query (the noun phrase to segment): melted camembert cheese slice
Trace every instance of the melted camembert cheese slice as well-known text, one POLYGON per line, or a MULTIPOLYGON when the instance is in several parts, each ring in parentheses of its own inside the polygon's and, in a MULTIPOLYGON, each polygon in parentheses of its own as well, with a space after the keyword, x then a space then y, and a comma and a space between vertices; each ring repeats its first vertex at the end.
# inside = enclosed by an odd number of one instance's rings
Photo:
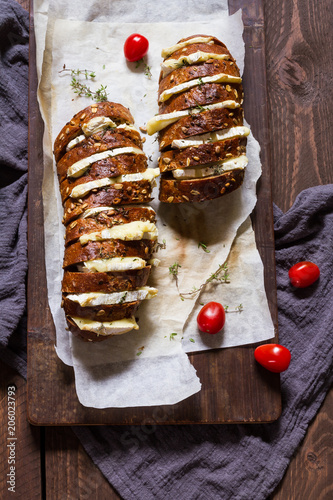
POLYGON ((102 160, 124 154, 129 154, 146 155, 140 148, 134 147, 118 147, 120 148, 115 148, 105 151, 93 154, 76 162, 68 168, 67 173, 67 177, 77 178, 83 175, 88 168, 94 163, 102 160))
POLYGON ((176 111, 169 113, 158 115, 155 116, 148 121, 146 126, 148 135, 152 135, 157 132, 163 129, 169 125, 177 121, 182 117, 200 113, 204 111, 218 109, 227 108, 234 109, 240 107, 240 104, 235 101, 229 100, 224 101, 213 104, 202 106, 199 108, 190 108, 186 110, 176 111))
POLYGON ((230 56, 227 54, 220 54, 208 52, 198 51, 188 55, 181 56, 177 59, 168 59, 161 64, 162 78, 166 77, 170 73, 174 70, 186 65, 186 66, 204 62, 214 59, 215 60, 229 60, 230 56))
POLYGON ((118 320, 107 322, 102 322, 91 320, 84 318, 76 317, 72 316, 71 319, 78 327, 81 330, 95 333, 98 335, 108 336, 115 335, 120 335, 128 332, 134 329, 138 331, 139 327, 134 317, 118 320))
POLYGON ((77 265, 79 272, 95 272, 99 273, 118 272, 126 271, 131 270, 139 270, 144 268, 147 264, 145 260, 141 258, 137 257, 115 257, 108 259, 101 259, 89 260, 81 263, 77 265))
POLYGON ((239 126, 207 133, 193 136, 188 139, 181 139, 172 141, 171 147, 175 149, 184 149, 188 147, 198 146, 201 145, 238 137, 247 137, 250 133, 250 128, 243 126, 239 126))
POLYGON ((243 169, 248 165, 248 160, 246 156, 242 154, 242 156, 220 162, 215 163, 214 165, 206 166, 198 166, 194 168, 177 169, 172 171, 173 177, 178 180, 191 179, 196 179, 203 178, 215 175, 219 175, 224 172, 236 169, 243 169))
MULTIPOLYGON (((100 207, 95 207, 88 209, 81 215, 78 217, 83 219, 87 218, 92 217, 102 212, 109 212, 108 215, 114 215, 118 213, 119 213, 119 209, 111 206, 98 206, 100 207)), ((155 213, 155 212, 153 208, 145 205, 136 205, 137 208, 143 208, 150 211, 150 212, 155 213)), ((128 205, 122 205, 122 209, 126 210, 130 208, 132 206, 128 205)))
POLYGON ((145 286, 132 291, 124 291, 109 293, 101 293, 95 292, 75 294, 69 294, 65 298, 79 304, 82 307, 94 307, 102 305, 110 305, 126 303, 145 300, 149 300, 157 295, 158 291, 156 288, 145 286))
POLYGON ((91 190, 105 187, 110 186, 116 184, 121 184, 125 182, 134 182, 142 180, 148 180, 153 187, 155 179, 160 173, 159 168, 151 168, 141 173, 128 174, 124 174, 114 178, 110 178, 108 177, 80 184, 74 187, 70 193, 70 198, 81 198, 88 194, 91 190))
POLYGON ((180 93, 193 87, 198 85, 202 85, 206 83, 241 83, 242 79, 243 78, 230 75, 223 73, 221 73, 216 75, 199 78, 194 79, 175 86, 162 92, 159 98, 159 102, 164 102, 174 95, 180 93))
POLYGON ((146 221, 133 221, 126 224, 117 225, 110 228, 103 229, 103 230, 82 235, 79 239, 80 243, 84 245, 91 241, 102 241, 112 239, 119 239, 125 241, 135 241, 145 239, 156 240, 158 235, 157 227, 154 223, 146 221))

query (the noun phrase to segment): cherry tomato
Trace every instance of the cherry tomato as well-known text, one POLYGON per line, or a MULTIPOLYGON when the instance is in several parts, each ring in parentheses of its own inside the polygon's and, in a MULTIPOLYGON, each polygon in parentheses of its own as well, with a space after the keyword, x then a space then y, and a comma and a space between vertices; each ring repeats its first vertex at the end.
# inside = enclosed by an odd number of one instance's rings
POLYGON ((199 329, 203 332, 211 334, 215 334, 222 330, 225 323, 225 311, 223 307, 220 303, 214 302, 209 302, 201 309, 197 317, 197 322, 199 329))
POLYGON ((311 262, 307 261, 303 261, 298 263, 291 267, 288 274, 292 285, 298 288, 304 288, 311 285, 318 279, 320 275, 320 271, 317 265, 311 262))
POLYGON ((129 36, 126 40, 124 46, 124 54, 126 59, 131 62, 137 61, 143 58, 147 54, 149 46, 148 40, 142 35, 135 33, 129 36))
POLYGON ((268 370, 275 373, 279 373, 285 371, 288 367, 290 363, 291 358, 291 354, 289 350, 285 347, 281 345, 277 344, 265 344, 261 345, 255 349, 254 354, 256 361, 268 370))

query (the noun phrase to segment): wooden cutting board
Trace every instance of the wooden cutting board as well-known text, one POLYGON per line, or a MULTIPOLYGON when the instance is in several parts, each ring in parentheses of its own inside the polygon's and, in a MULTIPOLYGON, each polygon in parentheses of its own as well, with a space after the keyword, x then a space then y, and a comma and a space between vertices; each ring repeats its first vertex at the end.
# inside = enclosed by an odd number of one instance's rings
MULTIPOLYGON (((31 0, 29 116, 29 186, 28 209, 28 255, 29 261, 28 284, 28 370, 27 378, 28 418, 33 425, 165 424, 270 422, 277 419, 281 412, 281 401, 279 376, 263 369, 254 360, 254 345, 208 351, 188 355, 203 385, 200 392, 175 405, 156 407, 94 409, 81 406, 76 395, 73 369, 63 364, 54 352, 55 330, 47 300, 44 254, 43 212, 41 192, 43 169, 42 144, 43 124, 40 116, 36 97, 37 81, 33 13, 31 0)), ((231 14, 243 6, 244 37, 246 48, 244 80, 245 104, 245 116, 261 146, 261 157, 263 172, 257 188, 258 201, 253 216, 253 222, 257 244, 264 266, 265 287, 277 337, 277 311, 274 244, 270 167, 269 128, 267 108, 266 72, 263 5, 261 0, 256 0, 247 5, 240 0, 231 0, 230 5, 231 14)))

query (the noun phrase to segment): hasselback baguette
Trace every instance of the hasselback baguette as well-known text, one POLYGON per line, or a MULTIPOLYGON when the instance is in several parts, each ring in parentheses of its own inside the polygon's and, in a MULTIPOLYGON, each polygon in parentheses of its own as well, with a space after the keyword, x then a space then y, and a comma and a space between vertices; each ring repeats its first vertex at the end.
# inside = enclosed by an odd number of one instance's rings
POLYGON ((64 259, 63 263, 62 302, 69 330, 75 335, 86 341, 100 341, 138 328, 134 315, 143 300, 152 298, 158 291, 154 288, 147 286, 150 270, 157 259, 151 259, 157 242, 156 214, 153 209, 145 204, 151 200, 151 195, 159 169, 147 169, 147 158, 143 151, 140 133, 134 126, 134 120, 128 109, 118 103, 102 102, 90 106, 79 112, 61 130, 54 143, 54 154, 64 212, 63 223, 66 227, 64 259))
POLYGON ((225 45, 215 37, 204 35, 193 35, 162 51, 163 62, 161 66, 158 94, 159 114, 148 121, 147 130, 149 136, 158 132, 160 153, 159 166, 161 172, 159 198, 164 203, 200 202, 216 198, 231 192, 240 187, 243 181, 246 166, 248 161, 246 157, 246 138, 250 131, 243 124, 243 91, 239 68, 225 45))

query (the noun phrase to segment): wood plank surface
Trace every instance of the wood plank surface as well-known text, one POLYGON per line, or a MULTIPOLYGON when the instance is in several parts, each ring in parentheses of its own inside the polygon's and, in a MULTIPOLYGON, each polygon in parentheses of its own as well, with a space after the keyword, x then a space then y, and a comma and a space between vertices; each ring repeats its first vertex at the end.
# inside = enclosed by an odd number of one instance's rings
POLYGON ((90 500, 95 499, 104 500, 118 500, 120 497, 113 489, 100 471, 92 462, 70 428, 58 427, 46 427, 45 469, 46 473, 45 479, 47 495, 47 500, 71 499, 90 500))
POLYGON ((0 500, 5 500, 13 498, 25 498, 33 500, 41 498, 42 485, 41 476, 40 445, 40 429, 32 426, 27 422, 26 399, 26 384, 23 378, 5 364, 0 361, 0 485, 0 500), (15 388, 8 392, 8 388, 15 388), (14 490, 7 489, 14 486, 14 490), (11 466, 16 468, 11 470, 11 466), (13 483, 7 482, 12 480, 13 483))
MULTIPOLYGON (((277 419, 281 410, 281 401, 279 387, 279 376, 261 369, 256 363, 253 356, 254 346, 248 346, 196 353, 189 356, 202 383, 202 390, 197 394, 175 405, 165 407, 162 412, 159 407, 133 408, 111 408, 100 410, 84 407, 79 403, 75 392, 73 370, 65 366, 57 357, 54 350, 54 327, 47 303, 44 258, 41 188, 43 168, 41 157, 42 125, 38 110, 35 93, 37 84, 35 66, 34 40, 32 31, 30 51, 30 101, 29 124, 29 199, 28 204, 29 226, 28 323, 28 417, 31 423, 38 425, 107 424, 175 423, 206 423, 269 422, 277 419)), ((268 121, 263 14, 262 4, 259 0, 244 9, 246 52, 246 64, 244 76, 244 90, 246 96, 246 116, 261 144, 263 172, 257 190, 258 200, 253 219, 258 249, 263 258, 266 290, 273 320, 277 330, 277 316, 271 186, 269 162, 269 142, 262 132, 268 130, 268 121), (252 92, 253 87, 257 89, 256 93, 252 92)))

